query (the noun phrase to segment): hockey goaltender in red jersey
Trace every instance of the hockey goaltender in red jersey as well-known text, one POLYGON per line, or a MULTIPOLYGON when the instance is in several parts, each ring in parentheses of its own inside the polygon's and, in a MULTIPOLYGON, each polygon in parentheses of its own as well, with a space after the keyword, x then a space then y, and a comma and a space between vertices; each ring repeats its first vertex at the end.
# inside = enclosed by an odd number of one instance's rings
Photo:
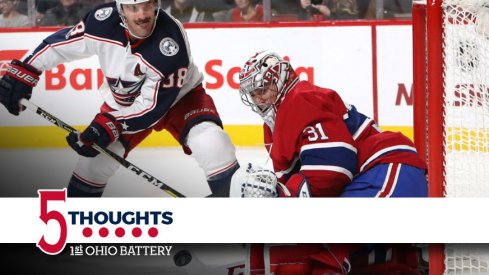
MULTIPOLYGON (((330 89, 318 87, 306 81, 300 81, 290 63, 276 53, 265 51, 253 55, 245 64, 240 73, 240 95, 243 102, 264 119, 265 144, 270 155, 276 177, 271 172, 264 178, 265 173, 259 173, 260 167, 248 166, 248 177, 233 178, 231 195, 244 196, 285 197, 427 197, 426 165, 418 155, 413 143, 401 133, 384 132, 378 128, 373 120, 358 111, 355 106, 344 103, 339 94, 330 89)), ((372 274, 389 274, 390 270, 416 271, 418 250, 409 246, 402 247, 350 245, 299 244, 295 245, 251 245, 249 266, 252 274, 265 274, 269 271, 275 274, 348 274, 351 266, 352 274, 358 274, 378 264, 385 265, 372 274), (367 261, 362 265, 362 260, 374 254, 375 261, 367 261), (394 259, 392 253, 405 256, 394 259)))
POLYGON ((287 188, 279 188, 280 196, 293 197, 423 197, 427 197, 426 164, 418 155, 414 146, 410 139, 398 132, 383 131, 378 128, 374 120, 359 112, 354 105, 345 104, 337 92, 330 89, 318 87, 306 81, 300 81, 290 63, 275 53, 265 51, 254 55, 246 62, 240 73, 240 93, 243 103, 261 116, 264 121, 264 129, 265 143, 269 152, 278 181, 287 188))
POLYGON ((0 82, 0 101, 14 116, 24 109, 18 104, 21 98, 29 99, 42 71, 50 69, 59 64, 95 55, 97 56, 106 81, 100 90, 104 103, 86 130, 79 135, 71 133, 67 138, 68 143, 80 156, 68 186, 68 197, 98 197, 102 195, 109 179, 120 166, 94 150, 90 145, 95 144, 124 157, 153 131, 168 130, 183 147, 185 152, 193 157, 204 171, 213 196, 228 197, 231 176, 238 167, 234 148, 228 136, 223 130, 221 121, 213 101, 202 86, 203 75, 194 64, 185 30, 180 22, 160 9, 159 0, 118 0, 97 7, 89 13, 75 26, 62 29, 49 36, 23 61, 13 60, 0 82))

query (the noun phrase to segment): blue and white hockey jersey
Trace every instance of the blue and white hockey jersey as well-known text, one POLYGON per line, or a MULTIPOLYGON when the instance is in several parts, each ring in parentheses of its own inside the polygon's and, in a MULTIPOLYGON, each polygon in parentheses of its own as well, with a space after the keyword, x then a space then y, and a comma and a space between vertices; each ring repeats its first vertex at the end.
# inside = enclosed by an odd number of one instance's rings
POLYGON ((42 71, 53 68, 59 64, 95 55, 98 56, 101 69, 105 76, 106 80, 100 91, 105 103, 114 110, 111 114, 119 120, 123 126, 123 133, 135 133, 155 125, 171 107, 193 88, 199 85, 202 81, 203 77, 193 62, 186 34, 181 23, 166 13, 160 10, 155 29, 150 37, 132 44, 126 29, 121 24, 122 22, 114 2, 100 6, 87 14, 81 22, 75 26, 60 30, 48 37, 27 57, 25 61, 42 71))

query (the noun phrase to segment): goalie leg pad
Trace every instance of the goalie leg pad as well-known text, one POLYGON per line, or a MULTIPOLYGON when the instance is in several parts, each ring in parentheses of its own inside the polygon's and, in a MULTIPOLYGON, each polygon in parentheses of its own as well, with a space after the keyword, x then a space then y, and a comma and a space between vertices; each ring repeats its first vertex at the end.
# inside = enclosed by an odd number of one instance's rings
MULTIPOLYGON (((91 193, 99 193, 101 195, 110 177, 112 177, 120 166, 120 164, 113 161, 102 154, 100 154, 93 158, 89 158, 80 156, 77 164, 74 170, 72 179, 70 181, 68 191, 68 196, 72 195, 75 196, 90 196, 91 193), (76 191, 81 191, 82 193, 78 195, 74 195, 80 193, 76 191), (74 192, 70 192, 70 187, 71 189, 74 192)), ((125 150, 124 146, 118 140, 109 146, 108 149, 120 156, 124 154, 125 150)))

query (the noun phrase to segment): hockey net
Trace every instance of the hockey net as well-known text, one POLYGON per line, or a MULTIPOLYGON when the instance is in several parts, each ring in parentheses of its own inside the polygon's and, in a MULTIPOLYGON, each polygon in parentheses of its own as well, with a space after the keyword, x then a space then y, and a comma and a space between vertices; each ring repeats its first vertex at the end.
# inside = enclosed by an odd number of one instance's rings
MULTIPOLYGON (((414 1, 413 9, 414 81, 414 93, 415 101, 414 112, 415 142, 420 152, 426 156, 429 172, 428 179, 430 187, 430 197, 489 197, 489 0, 429 0, 427 1, 414 1)), ((430 274, 489 274, 489 245, 458 245, 448 244, 436 253, 430 253, 430 274)))

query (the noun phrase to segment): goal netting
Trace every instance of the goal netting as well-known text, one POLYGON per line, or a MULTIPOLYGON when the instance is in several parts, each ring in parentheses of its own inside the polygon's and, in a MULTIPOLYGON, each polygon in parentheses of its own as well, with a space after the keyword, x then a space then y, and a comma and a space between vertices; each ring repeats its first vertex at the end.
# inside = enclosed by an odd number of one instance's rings
POLYGON ((443 18, 443 39, 444 78, 445 142, 445 197, 489 197, 489 95, 488 91, 489 85, 489 1, 475 0, 446 0, 442 2, 443 18))
MULTIPOLYGON (((415 131, 415 141, 421 153, 425 155, 428 163, 430 196, 441 197, 489 197, 489 0, 427 0, 429 1, 414 1, 413 13, 414 77, 415 117, 414 121, 415 131)), ((430 274, 489 274, 489 245, 480 245, 470 244, 462 245, 446 244, 441 258, 442 270, 438 272, 430 267, 430 274)))

